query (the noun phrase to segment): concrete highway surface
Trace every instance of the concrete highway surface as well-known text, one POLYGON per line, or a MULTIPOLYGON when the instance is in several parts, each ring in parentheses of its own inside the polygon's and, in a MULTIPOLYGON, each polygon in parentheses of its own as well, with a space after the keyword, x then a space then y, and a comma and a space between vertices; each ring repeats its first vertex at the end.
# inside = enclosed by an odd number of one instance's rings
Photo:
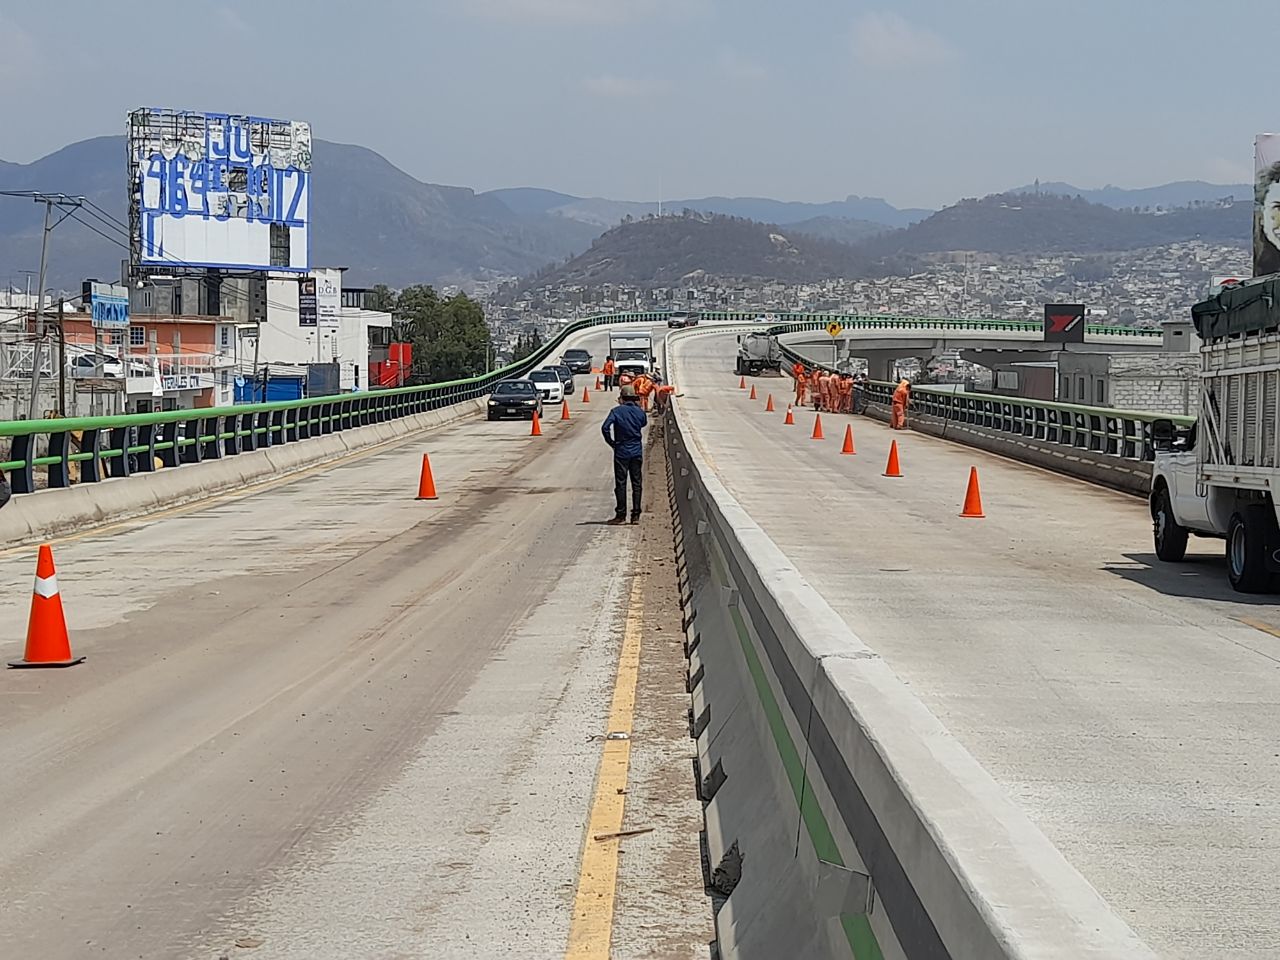
POLYGON ((1188 562, 1163 566, 1154 557, 1146 503, 920 434, 898 433, 904 478, 883 478, 891 430, 868 419, 824 414, 825 441, 811 440, 813 410, 799 412, 795 426, 783 426, 791 379, 756 378, 759 401, 751 403, 733 375, 734 337, 704 333, 679 340, 670 363, 687 432, 731 492, 869 647, 881 655, 1136 931, 1163 957, 1270 960, 1280 955, 1276 884, 1280 869, 1280 609, 1274 598, 1234 595, 1226 582, 1221 542, 1193 541, 1188 562), (970 464, 980 471, 986 519, 959 518, 970 464), (847 423, 854 424, 857 455, 841 457, 839 445, 847 423), (771 390, 778 412, 763 412, 771 390))
MULTIPOLYGON (((87 663, 64 671, 8 671, 0 674, 0 898, 0 956, 57 960, 92 957, 187 958, 552 958, 564 955, 615 677, 624 623, 635 613, 644 635, 626 822, 657 829, 624 845, 617 881, 614 957, 704 957, 711 927, 698 854, 699 805, 693 797, 678 630, 669 527, 612 528, 611 465, 597 428, 612 400, 595 393, 565 424, 549 411, 542 439, 530 438, 528 423, 466 421, 386 446, 262 490, 53 543, 74 649, 87 663), (431 452, 440 501, 415 502, 421 452, 431 452), (645 578, 643 610, 635 611, 636 577, 645 578)), ((0 656, 20 655, 34 570, 34 549, 0 551, 0 656)), ((650 501, 666 509, 665 482, 653 479, 650 501)), ((583 342, 603 357, 603 334, 583 342)))

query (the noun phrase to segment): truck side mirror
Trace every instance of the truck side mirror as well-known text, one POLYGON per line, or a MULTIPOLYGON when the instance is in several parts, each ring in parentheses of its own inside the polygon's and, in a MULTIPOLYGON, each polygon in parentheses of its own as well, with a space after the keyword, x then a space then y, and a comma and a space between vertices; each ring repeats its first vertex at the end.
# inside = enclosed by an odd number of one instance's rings
POLYGON ((1160 450, 1166 450, 1171 448, 1175 439, 1176 431, 1173 421, 1168 419, 1158 419, 1151 422, 1151 435, 1153 446, 1160 450))

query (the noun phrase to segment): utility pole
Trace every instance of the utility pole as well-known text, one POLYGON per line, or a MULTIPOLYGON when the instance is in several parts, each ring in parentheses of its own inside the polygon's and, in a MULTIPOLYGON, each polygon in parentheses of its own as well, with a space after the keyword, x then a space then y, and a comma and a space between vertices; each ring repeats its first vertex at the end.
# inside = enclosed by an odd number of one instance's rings
MULTIPOLYGON (((251 378, 251 382, 253 386, 253 396, 256 402, 257 394, 258 366, 260 351, 261 329, 261 322, 259 321, 256 328, 254 355, 251 378)), ((263 399, 265 403, 265 376, 264 378, 263 399)))
POLYGON ((58 361, 59 365, 58 409, 59 417, 66 418, 66 343, 64 317, 65 298, 60 298, 57 305, 57 320, 59 343, 58 361))
POLYGON ((45 197, 43 202, 46 206, 42 236, 42 242, 37 284, 36 337, 33 347, 32 372, 28 413, 27 419, 35 419, 38 401, 44 331, 43 317, 44 303, 44 290, 47 263, 48 241, 51 230, 50 224, 53 205, 53 199, 45 197))

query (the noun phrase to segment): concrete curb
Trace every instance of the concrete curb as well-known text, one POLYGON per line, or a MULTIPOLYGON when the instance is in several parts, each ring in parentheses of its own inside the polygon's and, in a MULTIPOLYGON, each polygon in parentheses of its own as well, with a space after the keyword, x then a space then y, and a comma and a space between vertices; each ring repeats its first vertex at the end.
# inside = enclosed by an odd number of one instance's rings
POLYGON ((414 415, 219 459, 99 482, 16 497, 0 512, 0 546, 16 546, 141 516, 196 501, 230 490, 266 482, 352 453, 480 413, 485 408, 485 397, 414 415))
POLYGON ((704 688, 696 703, 710 702, 712 722, 697 740, 702 777, 720 759, 728 779, 707 805, 707 853, 713 871, 736 839, 740 845, 743 875, 716 918, 723 957, 848 956, 849 946, 822 932, 851 913, 841 902, 842 890, 831 890, 833 872, 817 858, 818 839, 802 841, 796 801, 779 771, 784 763, 771 743, 757 691, 725 693, 725 685, 747 684, 738 637, 720 637, 728 603, 738 604, 788 732, 802 753, 808 787, 829 829, 826 858, 834 854, 847 870, 869 873, 875 902, 864 922, 887 956, 956 960, 1001 957, 1023 960, 1153 960, 1154 954, 874 652, 859 639, 724 487, 692 443, 683 442, 678 400, 668 434, 676 460, 676 497, 691 565, 701 555, 722 554, 734 592, 728 599, 705 587, 694 592, 699 662, 705 666, 704 688))

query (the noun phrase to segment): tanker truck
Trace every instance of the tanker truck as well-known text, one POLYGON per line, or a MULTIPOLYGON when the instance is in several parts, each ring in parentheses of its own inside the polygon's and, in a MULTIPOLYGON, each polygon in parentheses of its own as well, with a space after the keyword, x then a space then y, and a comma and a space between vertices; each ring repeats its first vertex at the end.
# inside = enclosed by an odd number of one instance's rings
POLYGON ((738 336, 738 347, 735 373, 739 375, 752 375, 771 374, 780 375, 781 350, 776 338, 761 334, 747 334, 738 336))

